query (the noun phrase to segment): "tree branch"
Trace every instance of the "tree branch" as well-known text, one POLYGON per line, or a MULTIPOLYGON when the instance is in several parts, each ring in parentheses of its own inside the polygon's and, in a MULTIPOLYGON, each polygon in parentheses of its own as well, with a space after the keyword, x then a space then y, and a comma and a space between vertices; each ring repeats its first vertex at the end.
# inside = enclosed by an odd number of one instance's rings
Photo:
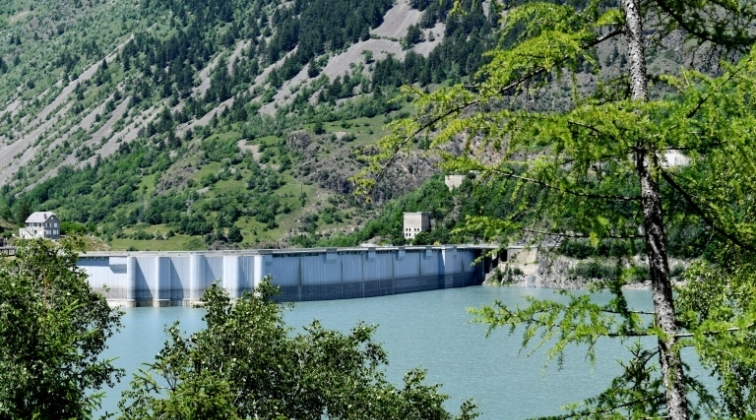
MULTIPOLYGON (((689 119, 693 118, 698 112, 701 108, 713 95, 709 94, 699 99, 697 105, 685 116, 689 119)), ((732 72, 723 80, 721 82, 714 91, 719 91, 723 86, 734 78, 742 71, 745 66, 739 66, 736 70, 732 72)), ((750 63, 753 60, 749 57, 746 61, 746 63, 750 63)))
MULTIPOLYGON (((382 167, 376 176, 376 182, 380 181, 385 175, 388 169, 395 159, 398 152, 408 144, 418 135, 427 129, 442 121, 450 116, 461 112, 476 104, 480 103, 480 98, 475 100, 467 101, 433 118, 429 121, 424 123, 410 135, 405 138, 402 142, 398 144, 388 160, 382 167)), ((498 94, 503 94, 540 75, 546 73, 548 69, 544 66, 534 71, 525 75, 519 79, 508 84, 502 87, 498 90, 498 94)), ((623 33, 624 29, 615 29, 602 36, 600 36, 585 45, 585 49, 593 47, 623 33)), ((565 57, 554 63, 554 67, 566 61, 570 57, 565 57)))
POLYGON ((608 136, 604 133, 596 128, 596 127, 592 126, 582 123, 570 120, 569 119, 568 124, 584 128, 600 136, 606 136, 604 137, 614 138, 614 136, 608 136))
MULTIPOLYGON (((663 401, 663 396, 658 396, 653 398, 641 399, 630 401, 623 404, 616 405, 609 408, 598 410, 594 410, 588 409, 570 414, 552 417, 552 419, 559 420, 564 420, 581 417, 580 418, 591 416, 589 417, 592 418, 596 417, 600 419, 602 414, 611 413, 621 409, 635 405, 652 401, 663 401)), ((652 418, 658 418, 657 416, 652 418)))
MULTIPOLYGON (((737 332, 743 330, 743 328, 736 327, 732 327, 725 330, 705 333, 704 335, 709 336, 717 334, 737 332)), ((677 338, 690 338, 694 337, 694 333, 681 333, 676 335, 677 338)))
POLYGON ((542 181, 527 177, 520 176, 513 173, 504 171, 497 169, 491 169, 490 171, 501 175, 510 178, 518 179, 527 182, 542 186, 552 190, 575 196, 587 198, 607 200, 632 201, 640 201, 642 197, 640 196, 620 196, 585 193, 564 189, 557 187, 542 181))
POLYGON ((682 195, 689 204, 701 217, 709 227, 738 246, 753 253, 756 253, 756 247, 744 241, 717 225, 716 221, 695 201, 691 194, 676 182, 669 173, 663 170, 660 170, 662 177, 677 191, 682 195))
POLYGON ((604 336, 611 338, 618 338, 639 337, 653 337, 657 336, 656 334, 640 332, 625 332, 621 333, 608 333, 604 336))
POLYGON ((654 312, 642 311, 633 310, 629 310, 625 312, 616 311, 608 310, 601 310, 601 312, 613 314, 617 314, 621 315, 627 313, 637 314, 642 315, 655 315, 655 313, 654 312))
MULTIPOLYGON (((736 49, 746 47, 756 42, 756 37, 744 35, 745 32, 741 30, 740 33, 730 34, 714 33, 703 26, 700 20, 690 21, 684 16, 684 12, 676 8, 674 4, 681 3, 685 6, 685 2, 677 2, 666 0, 656 0, 655 3, 679 25, 682 29, 695 37, 705 41, 709 41, 716 45, 721 45, 730 48, 736 49)), ((729 8, 721 4, 717 4, 726 10, 729 8)), ((743 13, 743 11, 738 12, 743 13)))
MULTIPOLYGON (((552 232, 545 231, 533 229, 527 229, 526 227, 523 231, 537 234, 557 236, 565 238, 584 239, 590 238, 590 236, 588 235, 576 233, 552 232)), ((608 235, 603 235, 604 238, 615 239, 642 239, 645 237, 642 235, 630 235, 626 236, 622 235, 616 235, 610 234, 608 235)))

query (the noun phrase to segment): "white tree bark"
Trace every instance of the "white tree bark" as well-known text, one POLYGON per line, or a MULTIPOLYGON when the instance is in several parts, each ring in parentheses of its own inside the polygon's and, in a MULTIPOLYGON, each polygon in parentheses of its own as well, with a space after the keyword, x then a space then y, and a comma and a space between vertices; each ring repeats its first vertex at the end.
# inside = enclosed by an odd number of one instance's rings
MULTIPOLYGON (((656 325, 665 333, 658 340, 659 355, 669 419, 676 420, 688 420, 688 411, 683 372, 679 350, 675 347, 677 330, 671 281, 666 244, 666 234, 664 228, 660 189, 657 181, 659 166, 655 148, 652 144, 641 138, 636 142, 635 161, 636 170, 640 181, 646 245, 653 291, 653 299, 656 325)), ((621 0, 626 20, 626 36, 628 44, 628 60, 631 80, 632 100, 646 102, 649 98, 644 47, 643 25, 639 0, 621 0)))

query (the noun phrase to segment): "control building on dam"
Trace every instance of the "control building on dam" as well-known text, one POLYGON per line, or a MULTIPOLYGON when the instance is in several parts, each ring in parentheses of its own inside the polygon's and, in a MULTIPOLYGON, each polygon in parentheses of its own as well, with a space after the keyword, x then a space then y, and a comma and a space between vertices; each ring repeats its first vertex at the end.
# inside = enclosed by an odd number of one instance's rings
POLYGON ((232 298, 239 298, 244 292, 253 290, 267 275, 271 275, 273 285, 280 289, 278 300, 287 302, 367 297, 476 285, 481 284, 492 261, 475 262, 480 255, 490 248, 469 246, 437 246, 433 247, 382 247, 186 252, 127 252, 87 253, 81 255, 78 265, 88 273, 91 287, 103 294, 113 304, 128 306, 183 306, 199 300, 207 288, 216 281, 226 289, 232 298))

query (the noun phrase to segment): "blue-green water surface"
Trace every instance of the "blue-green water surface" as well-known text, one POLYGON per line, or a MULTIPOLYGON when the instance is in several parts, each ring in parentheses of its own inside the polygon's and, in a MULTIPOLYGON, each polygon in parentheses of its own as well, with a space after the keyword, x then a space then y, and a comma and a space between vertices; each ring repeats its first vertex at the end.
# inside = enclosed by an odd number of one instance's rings
MULTIPOLYGON (((296 329, 317 319, 327 328, 347 331, 360 320, 379 326, 376 336, 388 352, 390 363, 386 370, 390 380, 400 383, 403 373, 414 366, 428 369, 428 382, 443 384, 443 392, 450 395, 449 409, 456 412, 461 402, 470 397, 478 404, 482 419, 519 419, 537 416, 560 414, 560 406, 594 395, 605 388, 619 371, 617 361, 628 356, 623 346, 609 339, 600 342, 597 348, 598 359, 593 366, 586 360, 584 349, 569 349, 562 371, 551 365, 544 368, 545 348, 534 352, 520 351, 521 336, 508 336, 505 331, 497 330, 485 339, 487 327, 469 322, 473 317, 465 309, 490 304, 496 299, 511 305, 523 302, 523 297, 558 298, 553 291, 541 289, 485 287, 479 286, 372 298, 298 303, 285 316, 286 322, 296 329)), ((127 370, 127 377, 115 390, 109 390, 104 408, 111 412, 115 411, 120 391, 127 388, 130 375, 145 362, 150 362, 165 341, 164 327, 179 319, 182 331, 193 332, 203 327, 203 310, 176 307, 172 308, 126 308, 123 319, 124 329, 111 340, 107 357, 117 357, 116 365, 127 370)), ((627 291, 628 300, 635 308, 648 309, 651 304, 649 291, 627 291)), ((610 298, 605 293, 594 297, 600 301, 610 298)))

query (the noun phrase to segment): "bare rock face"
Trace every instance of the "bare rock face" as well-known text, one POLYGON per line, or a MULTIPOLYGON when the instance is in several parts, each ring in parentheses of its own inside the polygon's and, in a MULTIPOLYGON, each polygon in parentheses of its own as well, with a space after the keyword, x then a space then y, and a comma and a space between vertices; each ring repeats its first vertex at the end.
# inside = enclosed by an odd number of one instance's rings
MULTIPOLYGON (((612 266, 616 264, 616 260, 609 258, 589 259, 581 260, 560 255, 547 251, 540 250, 537 254, 537 270, 516 277, 512 284, 518 286, 540 288, 561 289, 565 290, 584 289, 599 284, 607 279, 584 277, 580 274, 575 272, 575 268, 581 263, 594 262, 599 264, 612 266)), ((625 284, 624 288, 637 289, 645 289, 649 287, 649 280, 645 278, 638 278, 634 281, 625 284)), ((625 267, 636 266, 644 266, 648 263, 640 257, 636 257, 630 261, 624 263, 625 267)), ((675 260, 675 265, 685 266, 686 262, 679 260, 675 260)))
POLYGON ((306 131, 301 130, 297 131, 294 131, 288 134, 285 141, 285 144, 288 149, 294 151, 305 151, 310 145, 313 141, 312 134, 306 131))
POLYGON ((338 170, 320 170, 309 177, 313 180, 322 188, 334 191, 341 194, 350 194, 354 192, 354 183, 349 179, 349 175, 338 170))
POLYGON ((190 179, 197 172, 197 168, 185 162, 183 163, 172 167, 160 176, 156 186, 155 192, 159 195, 186 188, 190 179))
POLYGON ((406 154, 398 156, 392 165, 387 168, 381 180, 374 190, 372 199, 376 202, 383 202, 407 193, 417 188, 439 171, 436 165, 439 161, 438 157, 430 155, 426 155, 423 151, 415 150, 406 154))
POLYGON ((214 242, 209 246, 210 250, 225 250, 234 248, 231 245, 226 242, 218 240, 214 242))

